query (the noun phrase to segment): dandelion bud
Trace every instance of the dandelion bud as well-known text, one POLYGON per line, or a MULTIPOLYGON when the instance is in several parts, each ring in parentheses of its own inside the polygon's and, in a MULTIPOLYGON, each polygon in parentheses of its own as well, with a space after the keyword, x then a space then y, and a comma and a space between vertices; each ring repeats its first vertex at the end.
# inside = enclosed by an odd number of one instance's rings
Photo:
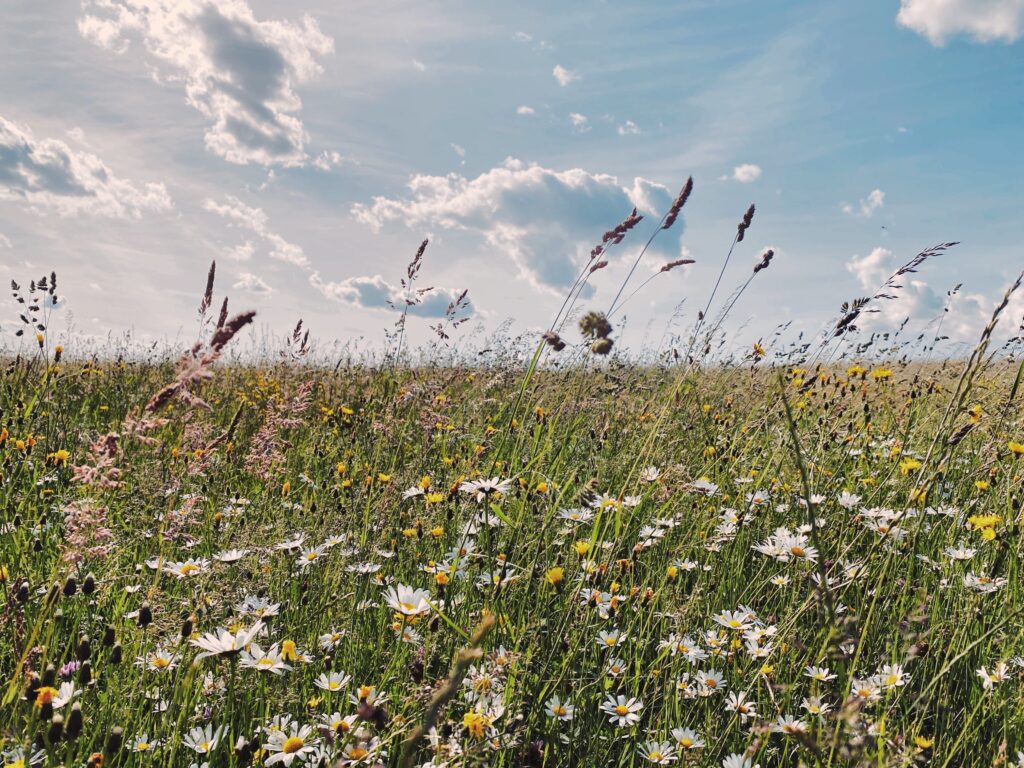
POLYGON ((108 625, 105 630, 102 643, 104 647, 112 647, 116 641, 116 635, 114 625, 108 625))
POLYGON ((65 729, 65 734, 68 739, 75 739, 80 735, 83 725, 83 717, 80 703, 77 702, 72 705, 65 729))
POLYGON ((148 602, 144 602, 141 607, 138 614, 137 623, 139 627, 144 628, 151 624, 153 619, 151 607, 148 602))
POLYGON ((69 576, 64 585, 63 590, 63 594, 67 597, 72 597, 78 592, 78 585, 74 576, 69 576))
POLYGON ((608 338, 599 338, 591 344, 591 349, 595 354, 604 356, 609 354, 613 346, 613 341, 608 338))
POLYGON ((93 574, 89 573, 83 582, 82 587, 83 594, 87 595, 91 595, 95 590, 95 578, 93 574))
POLYGON ((76 657, 81 661, 85 661, 89 659, 91 655, 91 641, 89 637, 85 635, 82 635, 76 648, 76 657))
POLYGON ((111 758, 119 752, 123 743, 123 729, 119 727, 115 726, 110 732, 106 741, 104 751, 107 758, 111 758))
POLYGON ((56 714, 52 717, 50 725, 47 731, 46 738, 47 743, 52 744, 59 742, 63 734, 64 724, 63 716, 56 714))

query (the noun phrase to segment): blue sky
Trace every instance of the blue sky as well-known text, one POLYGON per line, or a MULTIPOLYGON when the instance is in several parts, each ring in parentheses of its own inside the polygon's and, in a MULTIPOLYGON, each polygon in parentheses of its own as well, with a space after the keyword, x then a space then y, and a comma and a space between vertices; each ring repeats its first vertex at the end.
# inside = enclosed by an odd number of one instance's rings
MULTIPOLYGON (((959 239, 963 245, 929 264, 866 327, 893 328, 905 317, 922 329, 943 313, 949 289, 962 284, 942 327, 955 341, 975 338, 1002 292, 1024 265, 1021 245, 1024 0, 879 0, 873 3, 746 1, 521 3, 208 0, 10 0, 0 32, 0 277, 24 280, 55 268, 66 299, 56 326, 95 336, 130 329, 140 338, 187 336, 206 266, 213 257, 236 308, 257 308, 262 328, 284 333, 301 316, 319 340, 378 345, 395 314, 386 306, 421 238, 431 236, 422 275, 436 292, 422 314, 442 312, 450 296, 468 288, 475 315, 465 329, 545 327, 590 248, 635 205, 651 215, 596 279, 584 306, 607 307, 647 230, 690 174, 697 184, 682 221, 641 265, 641 278, 681 254, 697 263, 659 277, 630 304, 623 345, 657 344, 681 300, 680 331, 702 307, 743 210, 753 201, 759 212, 724 281, 727 292, 744 280, 764 247, 778 254, 738 306, 729 331, 745 347, 782 322, 812 333, 822 328, 846 299, 871 293, 898 265, 932 243, 959 239)), ((426 317, 412 324, 414 341, 428 338, 426 317)), ((1012 304, 1010 327, 1024 315, 1021 301, 1012 304)))

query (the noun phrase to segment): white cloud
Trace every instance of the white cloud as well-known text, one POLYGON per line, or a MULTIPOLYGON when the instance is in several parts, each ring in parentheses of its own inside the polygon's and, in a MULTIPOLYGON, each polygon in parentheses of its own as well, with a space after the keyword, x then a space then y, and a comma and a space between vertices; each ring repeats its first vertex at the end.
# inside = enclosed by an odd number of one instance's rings
POLYGON ((586 116, 579 113, 570 113, 569 117, 573 130, 578 133, 585 133, 591 130, 588 119, 586 116))
POLYGON ((525 105, 520 105, 516 111, 518 115, 534 115, 535 111, 532 107, 525 105))
MULTIPOLYGON (((329 299, 367 309, 385 309, 402 311, 406 305, 406 296, 412 298, 408 292, 399 286, 392 285, 379 274, 371 277, 353 277, 340 282, 325 281, 315 272, 310 275, 310 284, 329 299)), ((435 288, 428 293, 421 295, 419 303, 408 306, 409 314, 436 318, 445 316, 449 305, 457 299, 461 291, 435 288)), ((469 314, 468 308, 458 313, 463 317, 469 314)))
POLYGON ((966 34, 979 42, 1003 41, 1011 44, 1024 34, 1024 0, 901 0, 901 6, 897 16, 898 23, 928 38, 933 45, 942 46, 951 37, 957 34, 966 34))
POLYGON ((62 216, 87 214, 119 218, 138 217, 146 210, 160 211, 172 208, 172 203, 163 184, 149 182, 141 189, 131 182, 118 177, 94 154, 75 150, 60 139, 36 139, 29 128, 0 117, 0 199, 24 203, 35 209, 52 211, 62 216))
POLYGON ((522 43, 527 43, 531 42, 533 38, 530 34, 521 31, 517 31, 519 32, 514 33, 513 38, 514 41, 522 43))
POLYGON ((460 145, 455 143, 451 143, 450 146, 455 153, 461 158, 464 158, 466 154, 465 148, 460 145))
POLYGON ((895 270, 897 266, 892 263, 892 252, 888 249, 881 247, 875 247, 866 257, 854 256, 846 265, 847 270, 854 275, 864 291, 875 292, 895 270))
POLYGON ((637 124, 631 120, 626 120, 624 124, 618 126, 617 131, 619 136, 633 135, 637 135, 641 133, 641 131, 637 124))
POLYGON ((567 69, 560 65, 556 65, 553 69, 552 74, 558 82, 561 87, 565 87, 571 83, 580 79, 580 75, 567 69))
POLYGON ((118 54, 126 51, 133 36, 141 39, 148 55, 157 61, 167 82, 184 83, 187 102, 210 121, 204 137, 207 149, 232 163, 295 166, 308 161, 304 148, 307 137, 298 113, 302 104, 294 88, 321 73, 318 58, 333 52, 333 40, 322 33, 314 19, 306 15, 301 21, 258 21, 244 0, 84 0, 85 11, 77 23, 81 36, 118 54))
POLYGON ((752 164, 742 164, 734 168, 731 179, 743 183, 750 183, 755 181, 762 176, 762 169, 758 165, 752 164))
POLYGON ((237 282, 233 286, 235 289, 244 290, 251 293, 265 295, 272 293, 273 289, 260 277, 251 273, 245 272, 239 274, 237 282))
POLYGON ((873 189, 866 198, 859 201, 859 209, 855 209, 852 205, 845 203, 842 204, 842 209, 844 213, 851 215, 855 215, 865 218, 870 218, 876 211, 884 206, 885 193, 879 189, 873 189))
POLYGON ((9 249, 13 247, 11 240, 7 237, 0 233, 0 248, 9 249))
POLYGON ((267 216, 263 210, 249 206, 233 196, 226 196, 224 204, 208 198, 203 203, 203 209, 227 219, 235 225, 248 230, 260 237, 270 249, 269 254, 272 258, 305 268, 309 266, 309 262, 302 248, 287 241, 276 233, 270 230, 267 216))
POLYGON ((621 185, 616 177, 577 169, 557 171, 509 158, 501 165, 470 179, 454 173, 446 176, 414 175, 408 185, 411 195, 404 199, 375 198, 370 205, 357 204, 351 209, 356 219, 379 231, 388 222, 398 221, 413 229, 436 228, 473 233, 517 267, 520 275, 536 287, 558 293, 571 284, 601 235, 624 218, 635 205, 644 214, 665 211, 673 196, 667 188, 642 178, 635 179, 632 188, 621 185))
POLYGON ((313 166, 321 170, 328 171, 340 165, 344 162, 344 157, 336 151, 328 151, 324 150, 313 161, 313 166))

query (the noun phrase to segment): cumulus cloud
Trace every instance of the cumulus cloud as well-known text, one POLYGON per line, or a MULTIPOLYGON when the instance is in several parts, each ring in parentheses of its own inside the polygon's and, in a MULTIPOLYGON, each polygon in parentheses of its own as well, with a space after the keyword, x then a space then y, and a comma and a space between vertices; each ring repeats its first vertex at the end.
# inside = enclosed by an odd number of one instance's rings
POLYGON ((741 183, 750 183, 755 181, 762 176, 762 168, 755 164, 742 164, 734 168, 733 172, 730 178, 741 183))
MULTIPOLYGON (((866 330, 894 330, 906 319, 917 322, 937 322, 934 332, 959 342, 976 341, 982 329, 988 321, 995 305, 994 301, 982 295, 962 291, 959 286, 948 291, 936 290, 916 273, 905 276, 898 281, 899 288, 892 292, 895 298, 877 300, 870 305, 872 310, 863 314, 857 325, 866 330)), ((877 247, 865 256, 855 256, 846 263, 846 268, 857 280, 865 295, 873 295, 900 266, 889 249, 877 247)))
MULTIPOLYGON (((262 239, 269 249, 269 254, 272 258, 301 267, 309 267, 309 262, 302 248, 288 241, 270 229, 267 215, 262 209, 249 206, 234 196, 226 196, 224 203, 208 198, 204 200, 202 208, 226 219, 235 226, 248 230, 262 239)), ((247 243, 235 251, 245 260, 252 256, 252 250, 247 243)))
POLYGON ((897 16, 897 23, 926 37, 933 45, 942 46, 951 37, 958 34, 966 34, 979 42, 1003 41, 1011 44, 1024 34, 1024 0, 901 0, 901 6, 897 16))
POLYGON ((851 215, 856 215, 863 218, 870 218, 873 213, 884 206, 885 193, 879 189, 873 189, 866 198, 859 201, 859 207, 857 208, 847 203, 842 203, 842 209, 844 213, 851 215))
POLYGON ((567 69, 560 65, 556 65, 553 69, 552 74, 561 87, 566 87, 571 83, 580 79, 580 75, 567 69))
POLYGON ((248 272, 238 274, 238 281, 232 286, 237 289, 260 295, 267 295, 274 291, 263 279, 256 275, 248 272))
MULTIPOLYGON (((340 282, 325 281, 315 272, 310 275, 310 284, 329 299, 367 309, 384 309, 401 311, 405 309, 407 298, 412 298, 406 290, 399 286, 392 285, 380 275, 349 278, 340 282)), ((408 310, 411 315, 435 318, 444 317, 450 305, 456 301, 461 292, 434 287, 429 293, 421 295, 419 303, 409 305, 408 310)), ((471 309, 467 306, 459 314, 464 317, 471 313, 471 309)))
POLYGON ((138 217, 146 210, 159 211, 169 209, 172 204, 163 183, 147 183, 142 188, 116 175, 96 155, 73 149, 60 139, 37 139, 29 128, 0 117, 0 200, 20 202, 39 210, 53 211, 62 216, 86 214, 119 218, 138 217))
POLYGON ((558 293, 571 285, 591 249, 605 231, 621 221, 634 206, 647 215, 666 210, 673 196, 666 187, 638 177, 631 187, 623 186, 616 177, 577 169, 557 171, 510 158, 502 164, 471 179, 454 173, 446 176, 415 175, 408 184, 410 195, 404 198, 375 197, 371 204, 357 204, 351 209, 355 218, 376 230, 395 220, 417 230, 436 228, 472 233, 517 266, 520 275, 536 287, 558 293))
POLYGON ((314 78, 322 70, 317 58, 333 52, 333 40, 321 32, 315 20, 307 15, 299 22, 258 20, 244 0, 84 0, 84 11, 77 24, 81 35, 99 46, 118 53, 126 51, 134 38, 140 39, 165 81, 184 84, 187 102, 210 121, 204 137, 207 149, 232 163, 293 166, 305 164, 308 159, 304 149, 307 137, 298 113, 302 105, 295 87, 314 78))
POLYGON ((521 105, 516 110, 517 114, 522 115, 534 115, 535 111, 532 107, 525 105, 521 105))

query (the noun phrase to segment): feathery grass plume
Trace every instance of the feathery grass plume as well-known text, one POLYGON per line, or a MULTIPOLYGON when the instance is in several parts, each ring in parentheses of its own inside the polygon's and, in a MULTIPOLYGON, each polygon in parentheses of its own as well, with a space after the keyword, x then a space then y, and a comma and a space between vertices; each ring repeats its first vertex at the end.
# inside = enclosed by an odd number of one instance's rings
POLYGON ((920 266, 930 259, 940 255, 949 249, 959 244, 957 241, 950 241, 924 249, 894 272, 872 296, 856 298, 851 302, 844 302, 840 309, 840 318, 836 324, 832 335, 836 337, 857 329, 855 323, 862 313, 866 311, 870 312, 876 310, 866 309, 873 301, 894 299, 898 296, 894 292, 903 287, 898 281, 901 276, 915 273, 920 266))
POLYGON ((216 261, 212 261, 208 272, 206 285, 199 307, 198 313, 200 317, 205 317, 206 312, 210 307, 212 303, 214 282, 216 270, 216 261))
POLYGON ((579 326, 582 334, 587 337, 592 338, 607 338, 611 333, 613 329, 611 324, 603 313, 596 311, 590 311, 579 320, 579 326))
POLYGON ((281 357, 293 361, 297 361, 305 357, 310 352, 309 343, 309 338, 310 332, 308 328, 303 331, 303 320, 300 318, 297 323, 291 334, 286 337, 284 349, 280 352, 281 357))
POLYGON ((690 176, 671 205, 661 225, 661 229, 666 230, 670 229, 674 224, 692 192, 694 184, 692 176, 690 176))
POLYGON ((677 267, 695 263, 695 260, 687 258, 682 258, 665 263, 659 270, 659 272, 667 272, 677 267))
MULTIPOLYGON (((212 364, 220 358, 224 348, 243 328, 251 323, 256 315, 255 311, 242 312, 226 320, 227 300, 224 301, 220 317, 212 335, 208 341, 199 340, 177 360, 175 380, 154 394, 146 404, 144 411, 148 413, 154 412, 176 397, 187 406, 211 410, 210 405, 194 394, 191 388, 213 377, 212 364)), ((201 305, 204 314, 212 301, 213 280, 215 273, 215 263, 212 263, 208 275, 206 288, 201 305)))
POLYGON ((746 232, 751 225, 755 210, 755 205, 752 203, 748 208, 741 221, 737 226, 736 242, 742 242, 746 232))
POLYGON ((557 333, 550 331, 546 331, 542 337, 544 342, 551 347, 557 352, 562 350, 565 348, 566 344, 557 333))
POLYGON ((290 396, 277 396, 268 401, 261 426, 252 440, 244 464, 247 473, 265 480, 270 480, 277 469, 286 462, 285 451, 291 447, 291 443, 283 437, 283 432, 288 429, 300 426, 303 422, 302 417, 309 407, 313 388, 313 381, 306 381, 299 385, 290 396))
POLYGON ((454 330, 470 319, 468 315, 458 316, 469 308, 468 289, 464 289, 456 298, 449 302, 443 320, 431 328, 440 341, 446 341, 450 338, 449 330, 454 330))

